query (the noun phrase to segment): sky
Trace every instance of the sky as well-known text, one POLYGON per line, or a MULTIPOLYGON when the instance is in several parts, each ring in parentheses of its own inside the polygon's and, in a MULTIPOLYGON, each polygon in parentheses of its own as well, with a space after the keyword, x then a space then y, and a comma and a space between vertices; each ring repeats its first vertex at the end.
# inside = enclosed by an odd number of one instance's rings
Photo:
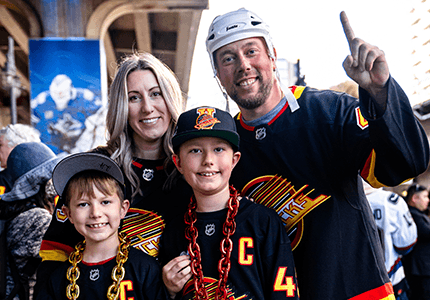
MULTIPOLYGON (((411 104, 415 105, 412 95, 413 90, 412 55, 412 34, 411 29, 412 17, 410 12, 415 1, 393 0, 295 0, 209 0, 209 9, 203 11, 195 47, 190 78, 188 109, 202 105, 211 105, 225 110, 225 101, 214 78, 208 54, 205 45, 205 41, 209 27, 214 17, 239 8, 244 7, 254 12, 270 26, 272 41, 277 51, 278 57, 286 59, 290 62, 296 62, 300 58, 301 72, 308 86, 320 89, 326 89, 349 80, 342 66, 343 61, 349 53, 348 43, 344 34, 340 20, 340 12, 345 11, 356 36, 378 47, 384 51, 392 77, 400 84, 411 100, 411 104)), ((232 112, 236 109, 233 104, 232 112)))

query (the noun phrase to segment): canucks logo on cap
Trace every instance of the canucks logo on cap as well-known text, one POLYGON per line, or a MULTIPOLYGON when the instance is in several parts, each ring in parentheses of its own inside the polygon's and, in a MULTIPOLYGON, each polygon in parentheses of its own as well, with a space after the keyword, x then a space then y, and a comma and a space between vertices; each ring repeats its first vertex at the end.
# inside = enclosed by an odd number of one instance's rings
POLYGON ((198 109, 197 110, 198 116, 196 120, 196 124, 194 127, 199 130, 202 129, 212 129, 216 123, 221 123, 218 119, 214 117, 215 109, 213 108, 200 108, 198 109))

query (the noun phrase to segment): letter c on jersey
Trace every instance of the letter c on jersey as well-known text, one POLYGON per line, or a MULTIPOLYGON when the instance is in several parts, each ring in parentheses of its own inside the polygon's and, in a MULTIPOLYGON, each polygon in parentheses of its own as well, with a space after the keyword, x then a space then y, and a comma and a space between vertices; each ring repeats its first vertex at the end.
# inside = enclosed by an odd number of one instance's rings
POLYGON ((252 265, 253 261, 253 255, 251 254, 246 254, 246 249, 249 248, 253 248, 253 239, 249 237, 243 237, 239 239, 239 264, 242 265, 252 265))

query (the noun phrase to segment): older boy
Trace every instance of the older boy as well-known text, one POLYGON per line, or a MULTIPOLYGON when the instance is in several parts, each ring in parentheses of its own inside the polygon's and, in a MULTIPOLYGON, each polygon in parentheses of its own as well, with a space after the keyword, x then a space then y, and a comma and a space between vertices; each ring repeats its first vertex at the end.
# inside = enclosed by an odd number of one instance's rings
POLYGON ((160 255, 164 262, 168 262, 163 269, 164 281, 172 298, 183 289, 181 299, 215 299, 267 299, 283 299, 287 298, 298 299, 297 285, 291 247, 285 229, 275 211, 238 196, 237 192, 229 183, 231 173, 240 158, 239 139, 234 121, 228 113, 211 107, 199 107, 186 112, 179 117, 177 131, 172 140, 174 149, 173 160, 177 168, 192 188, 194 193, 185 216, 185 224, 183 218, 178 218, 167 226, 163 234, 160 255), (172 283, 179 282, 186 283, 184 287, 172 283), (189 260, 183 254, 191 256, 189 260))
POLYGON ((123 175, 118 165, 111 159, 103 155, 92 153, 79 153, 65 158, 55 168, 53 174, 53 184, 59 196, 63 198, 65 206, 63 208, 64 212, 80 234, 84 236, 85 240, 79 243, 69 257, 69 262, 65 262, 57 268, 49 279, 48 287, 41 290, 37 299, 67 299, 75 299, 79 297, 83 299, 116 299, 120 294, 122 299, 165 299, 165 293, 162 285, 160 267, 154 258, 130 246, 129 240, 122 234, 118 234, 118 228, 129 207, 129 201, 123 198, 124 180, 123 175))

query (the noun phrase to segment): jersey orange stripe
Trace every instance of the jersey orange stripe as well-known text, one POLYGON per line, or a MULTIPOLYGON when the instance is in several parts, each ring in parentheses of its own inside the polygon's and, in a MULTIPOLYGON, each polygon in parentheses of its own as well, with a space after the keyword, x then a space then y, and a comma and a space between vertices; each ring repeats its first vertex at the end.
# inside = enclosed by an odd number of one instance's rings
POLYGON ((391 300, 395 300, 395 298, 393 288, 391 283, 389 282, 384 285, 356 296, 352 298, 349 299, 352 300, 364 300, 368 299, 391 300))
POLYGON ((73 248, 67 245, 56 242, 51 241, 43 240, 40 249, 39 254, 44 262, 46 260, 61 261, 65 261, 67 260, 69 255, 73 250, 73 248))
POLYGON ((374 173, 375 169, 376 159, 376 154, 374 150, 372 148, 372 150, 362 169, 361 174, 362 178, 366 180, 369 184, 375 188, 385 187, 387 185, 385 185, 378 181, 374 173))

